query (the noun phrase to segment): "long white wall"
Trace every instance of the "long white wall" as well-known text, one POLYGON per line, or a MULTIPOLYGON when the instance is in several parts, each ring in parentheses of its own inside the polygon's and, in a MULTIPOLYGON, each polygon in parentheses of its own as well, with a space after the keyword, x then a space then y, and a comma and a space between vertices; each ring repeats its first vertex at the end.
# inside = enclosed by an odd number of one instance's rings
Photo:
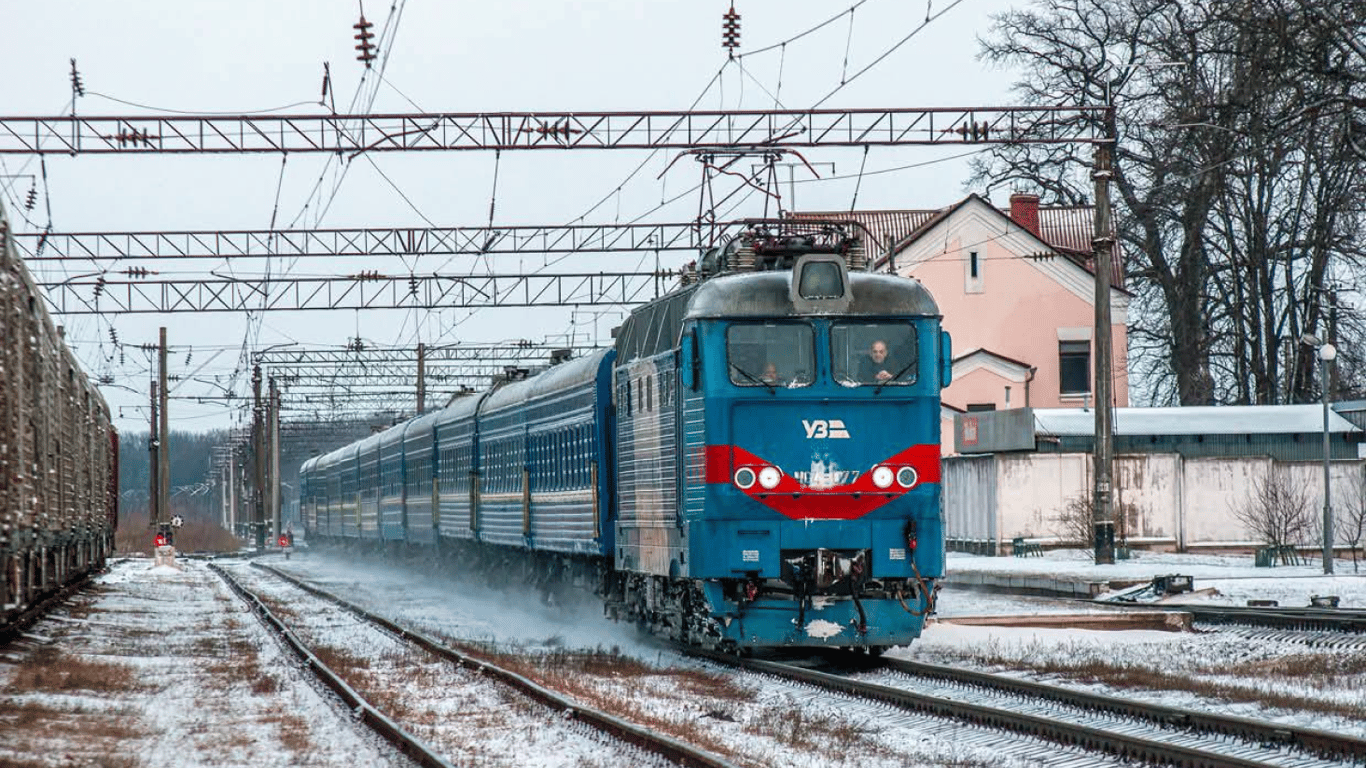
MULTIPOLYGON (((1177 454, 1118 455, 1115 461, 1116 503, 1129 511, 1127 536, 1130 545, 1177 549, 1208 547, 1254 547, 1263 543, 1235 517, 1235 510, 1245 504, 1256 485, 1272 473, 1304 488, 1312 508, 1313 534, 1302 544, 1315 545, 1323 502, 1323 471, 1321 462, 1279 462, 1265 457, 1183 458, 1177 454)), ((946 538, 1000 548, 1017 536, 1046 541, 1063 541, 1065 529, 1058 519, 1071 500, 1091 494, 1091 454, 1004 453, 991 455, 945 457, 942 465, 946 538)), ((1331 462, 1332 505, 1340 521, 1348 507, 1359 503, 1366 480, 1366 462, 1354 460, 1331 462)), ((1343 543, 1341 522, 1336 526, 1337 542, 1343 543)))

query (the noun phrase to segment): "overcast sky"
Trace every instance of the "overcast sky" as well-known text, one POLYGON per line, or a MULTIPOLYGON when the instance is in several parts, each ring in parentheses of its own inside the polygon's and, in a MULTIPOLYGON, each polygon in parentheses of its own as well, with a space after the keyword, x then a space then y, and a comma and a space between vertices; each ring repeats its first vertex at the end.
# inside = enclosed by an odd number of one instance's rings
MULTIPOLYGON (((789 39, 852 6, 857 1, 739 0, 744 58, 730 63, 720 45, 721 16, 730 3, 506 0, 502 2, 366 1, 363 10, 381 37, 382 79, 355 60, 352 36, 360 5, 354 0, 131 0, 123 2, 49 0, 11 5, 5 15, 7 71, 3 110, 6 115, 58 115, 71 110, 70 59, 75 57, 87 92, 74 106, 84 116, 172 112, 237 114, 292 105, 289 113, 318 114, 324 61, 330 63, 337 112, 440 112, 685 109, 737 109, 830 107, 834 108, 1007 106, 1012 74, 977 62, 978 36, 1016 0, 866 0, 828 26, 785 46, 757 54, 760 48, 789 39), (881 62, 839 87, 926 21, 927 14, 939 16, 881 62)), ((31 213, 18 207, 31 183, 27 176, 0 179, 5 207, 20 232, 52 224, 55 231, 204 230, 304 227, 462 226, 487 224, 494 181, 493 153, 379 153, 342 163, 322 155, 114 156, 47 157, 45 176, 37 159, 6 155, 0 174, 36 175, 41 200, 31 213)), ((536 339, 569 332, 605 338, 618 313, 548 309, 267 313, 255 332, 245 316, 232 314, 59 317, 90 373, 112 373, 121 386, 104 388, 121 430, 143 431, 149 364, 143 352, 126 348, 121 362, 110 340, 111 326, 124 344, 155 342, 159 325, 169 326, 173 373, 215 377, 245 395, 250 385, 238 362, 245 337, 257 349, 283 343, 338 347, 355 335, 380 345, 536 339)), ((700 182, 701 172, 693 161, 672 162, 674 152, 504 152, 498 164, 495 224, 538 224, 689 220, 697 214, 699 198, 692 194, 660 209, 660 202, 700 182)), ((858 194, 859 209, 938 208, 962 198, 967 171, 963 147, 870 149, 858 194)), ((849 209, 863 156, 861 149, 803 151, 830 179, 795 187, 797 209, 849 209)), ((219 406, 178 401, 172 405, 172 428, 197 430, 239 423, 239 415, 219 406)), ((635 268, 643 255, 574 256, 586 270, 635 268)), ((370 263, 372 269, 432 271, 447 257, 426 257, 413 264, 370 263)), ((725 218, 763 215, 763 198, 755 194, 725 218)), ((315 262, 295 264, 292 275, 338 274, 315 262)), ((189 381, 176 395, 213 394, 214 386, 189 381)), ((504 268, 539 266, 540 258, 511 256, 504 268)), ((261 273, 262 261, 233 267, 238 275, 261 273)))

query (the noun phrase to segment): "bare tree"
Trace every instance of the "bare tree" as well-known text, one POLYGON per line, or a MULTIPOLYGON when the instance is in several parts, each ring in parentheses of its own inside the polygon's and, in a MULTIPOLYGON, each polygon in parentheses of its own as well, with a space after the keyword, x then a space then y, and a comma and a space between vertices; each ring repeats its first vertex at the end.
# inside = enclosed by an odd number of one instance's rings
MULTIPOLYGON (((1303 333, 1333 339, 1344 352, 1334 397, 1356 391, 1366 333, 1346 291, 1334 293, 1334 285, 1356 285, 1364 276, 1361 238, 1366 200, 1366 118, 1366 46, 1360 38, 1366 3, 1346 8, 1320 0, 1053 0, 998 16, 991 36, 982 42, 985 59, 1021 66, 1027 76, 1014 87, 1019 98, 1028 104, 1111 103, 1115 110, 1099 127, 1116 138, 1115 208, 1133 299, 1130 309, 1130 367, 1136 376, 1136 394, 1152 402, 1188 404, 1306 402, 1329 383, 1315 381, 1313 349, 1297 342, 1303 333)), ((974 167, 973 187, 1027 186, 1062 204, 1087 202, 1091 156, 1075 148, 1020 144, 993 147, 974 167)))
POLYGON ((1338 537, 1349 545, 1355 572, 1359 572, 1358 550, 1366 533, 1366 474, 1362 474, 1350 491, 1347 504, 1338 507, 1335 511, 1338 519, 1334 529, 1338 537))
POLYGON ((1286 473, 1272 469, 1253 482, 1251 487, 1240 503, 1231 503, 1231 512, 1247 529, 1263 543, 1284 552, 1281 548, 1302 544, 1313 531, 1315 518, 1309 490, 1305 485, 1294 480, 1286 473))
MULTIPOLYGON (((1094 550, 1094 533, 1095 529, 1093 496, 1088 492, 1083 492, 1068 498, 1063 506, 1051 520, 1054 525, 1053 532, 1061 541, 1089 550, 1094 550)), ((1137 506, 1129 502, 1117 501, 1114 506, 1116 526, 1116 546, 1127 546, 1127 533, 1136 526, 1138 511, 1137 506)))

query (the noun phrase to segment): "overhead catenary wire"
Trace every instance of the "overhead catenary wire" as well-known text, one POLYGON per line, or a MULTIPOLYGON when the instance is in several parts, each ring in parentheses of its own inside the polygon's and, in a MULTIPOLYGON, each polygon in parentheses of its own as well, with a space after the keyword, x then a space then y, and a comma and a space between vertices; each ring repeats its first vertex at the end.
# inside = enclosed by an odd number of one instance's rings
POLYGON ((268 114, 306 106, 316 106, 320 103, 316 100, 300 101, 274 107, 258 109, 224 111, 204 110, 186 110, 145 104, 90 90, 87 95, 98 97, 121 104, 160 113, 176 114, 198 116, 228 116, 268 114))
POLYGON ((852 15, 857 8, 869 0, 860 0, 850 7, 814 26, 798 34, 776 43, 740 54, 736 54, 736 59, 759 55, 799 40, 837 21, 845 15, 852 15))

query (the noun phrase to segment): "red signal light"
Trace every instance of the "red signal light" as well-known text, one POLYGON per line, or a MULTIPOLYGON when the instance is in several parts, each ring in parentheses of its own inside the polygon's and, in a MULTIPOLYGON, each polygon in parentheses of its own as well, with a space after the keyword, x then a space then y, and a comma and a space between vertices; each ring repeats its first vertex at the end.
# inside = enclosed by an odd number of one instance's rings
POLYGON ((289 546, 288 537, 284 535, 280 535, 278 539, 278 545, 283 548, 289 546))
POLYGON ((161 534, 157 534, 154 538, 154 546, 158 547, 166 545, 167 541, 165 536, 161 534))

